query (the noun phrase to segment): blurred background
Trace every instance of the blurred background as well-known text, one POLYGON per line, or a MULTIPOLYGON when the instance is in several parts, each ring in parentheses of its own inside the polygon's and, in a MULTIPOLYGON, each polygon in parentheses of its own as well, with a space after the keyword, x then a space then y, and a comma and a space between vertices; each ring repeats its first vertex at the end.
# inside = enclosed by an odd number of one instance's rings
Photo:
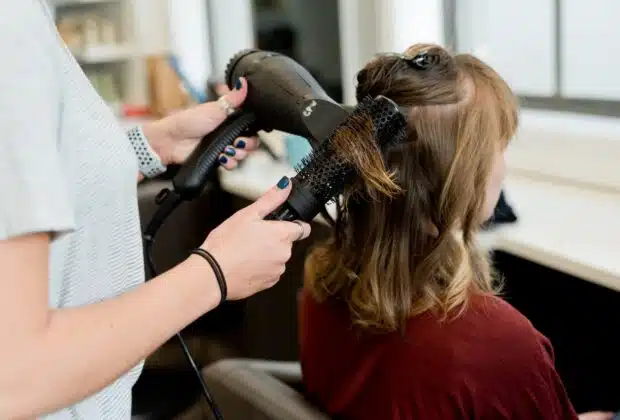
POLYGON ((147 63, 154 56, 176 55, 189 80, 198 87, 204 86, 209 76, 222 74, 227 61, 237 50, 251 46, 279 51, 292 56, 313 71, 334 95, 351 100, 352 74, 375 53, 381 51, 401 51, 415 41, 435 41, 459 51, 474 52, 497 68, 523 98, 526 107, 568 110, 604 115, 619 116, 620 87, 615 82, 614 40, 618 31, 615 20, 620 12, 620 5, 612 0, 524 0, 518 3, 487 0, 438 0, 416 1, 394 0, 209 0, 50 0, 54 8, 59 30, 108 101, 140 106, 146 105, 152 89, 149 85, 147 63))
MULTIPOLYGON (((437 42, 457 52, 472 52, 496 68, 521 98, 521 128, 508 151, 507 203, 513 207, 519 222, 487 236, 497 266, 507 282, 506 298, 521 311, 555 344, 558 367, 577 410, 620 408, 618 348, 620 325, 620 169, 620 82, 616 79, 620 65, 617 43, 620 33, 620 2, 614 0, 82 0, 49 0, 61 35, 99 92, 125 124, 164 115, 208 98, 208 82, 222 80, 227 61, 241 49, 253 47, 286 53, 307 68, 335 100, 353 104, 355 73, 377 52, 401 52, 415 42, 437 42)), ((313 226, 313 237, 297 245, 285 277, 275 288, 245 301, 226 305, 190 327, 185 333, 201 365, 232 356, 291 361, 297 360, 296 297, 302 281, 303 259, 311 243, 329 234, 324 225, 313 226)), ((166 237, 155 254, 161 268, 170 267, 195 246, 214 225, 261 194, 295 163, 286 159, 288 143, 283 135, 265 139, 282 161, 255 155, 236 171, 222 175, 208 190, 209 198, 184 207, 162 234, 166 237)), ((145 373, 136 387, 134 412, 143 419, 204 418, 205 414, 195 407, 199 391, 176 344, 171 342, 149 359, 145 373)), ((146 220, 153 211, 153 198, 166 179, 140 185, 141 216, 146 220)))
POLYGON ((520 97, 523 107, 522 130, 543 127, 561 128, 562 147, 556 148, 556 136, 528 142, 528 151, 517 146, 511 155, 512 163, 521 170, 542 170, 547 175, 565 177, 605 188, 619 188, 620 176, 614 167, 619 155, 617 145, 604 140, 594 147, 575 138, 579 132, 602 132, 607 137, 620 135, 620 84, 614 80, 618 63, 615 43, 620 31, 615 20, 620 14, 620 4, 611 0, 525 0, 518 2, 482 0, 115 0, 48 0, 52 3, 60 33, 98 90, 121 117, 162 115, 204 98, 207 81, 221 79, 227 62, 239 50, 250 47, 274 50, 291 56, 310 70, 334 99, 353 104, 355 73, 377 52, 399 52, 415 42, 437 42, 459 52, 472 52, 487 61, 503 75, 520 97), (536 159, 551 152, 550 148, 560 152, 559 161, 541 169, 536 159), (597 165, 583 164, 586 156, 597 165), (569 143, 575 155, 565 153, 569 143))

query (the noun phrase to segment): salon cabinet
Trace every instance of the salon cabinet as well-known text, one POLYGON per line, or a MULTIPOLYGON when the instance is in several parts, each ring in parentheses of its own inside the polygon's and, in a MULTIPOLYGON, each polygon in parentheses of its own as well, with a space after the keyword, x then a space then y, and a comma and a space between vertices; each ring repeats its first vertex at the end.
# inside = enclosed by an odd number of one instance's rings
POLYGON ((504 298, 526 316, 538 330, 548 337, 553 345, 557 369, 565 385, 571 401, 579 412, 604 409, 614 411, 620 409, 620 293, 610 289, 503 252, 495 252, 493 258, 497 270, 504 278, 504 298))

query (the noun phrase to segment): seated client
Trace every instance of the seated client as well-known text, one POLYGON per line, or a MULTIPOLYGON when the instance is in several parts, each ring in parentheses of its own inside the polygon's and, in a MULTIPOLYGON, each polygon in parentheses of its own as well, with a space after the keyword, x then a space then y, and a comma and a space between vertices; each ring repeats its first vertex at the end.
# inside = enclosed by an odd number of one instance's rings
POLYGON ((452 55, 436 45, 414 45, 403 55, 382 55, 372 61, 358 74, 357 99, 384 95, 399 104, 408 118, 408 140, 386 152, 380 165, 371 166, 373 159, 360 160, 362 177, 374 180, 351 187, 343 197, 342 211, 330 239, 311 253, 306 263, 306 276, 300 311, 300 351, 305 386, 311 399, 334 417, 352 419, 418 419, 429 420, 474 419, 564 420, 577 418, 554 366, 552 347, 527 319, 499 297, 486 254, 476 247, 476 231, 493 212, 504 177, 504 151, 517 126, 517 103, 509 87, 492 68, 469 54, 452 55))

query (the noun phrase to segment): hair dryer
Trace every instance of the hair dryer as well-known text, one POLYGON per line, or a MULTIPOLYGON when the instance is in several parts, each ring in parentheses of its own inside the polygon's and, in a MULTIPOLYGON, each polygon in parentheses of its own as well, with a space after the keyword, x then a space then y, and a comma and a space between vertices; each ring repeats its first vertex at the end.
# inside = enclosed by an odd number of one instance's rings
POLYGON ((304 67, 289 57, 276 53, 259 50, 244 50, 235 55, 228 64, 226 71, 226 81, 231 89, 239 77, 245 77, 248 82, 248 92, 242 107, 213 132, 206 136, 173 179, 174 192, 179 195, 181 200, 191 200, 200 194, 207 180, 217 166, 219 154, 239 136, 245 134, 253 134, 260 130, 268 131, 279 130, 307 138, 314 149, 349 115, 348 111, 329 97, 323 89, 304 67))
POLYGON ((304 67, 289 57, 276 53, 258 50, 244 50, 235 55, 228 64, 226 71, 226 81, 229 86, 234 85, 239 77, 245 77, 248 81, 248 94, 242 109, 252 111, 256 116, 262 130, 269 131, 274 129, 308 138, 314 148, 326 137, 332 133, 333 129, 347 117, 348 113, 330 97, 304 67))

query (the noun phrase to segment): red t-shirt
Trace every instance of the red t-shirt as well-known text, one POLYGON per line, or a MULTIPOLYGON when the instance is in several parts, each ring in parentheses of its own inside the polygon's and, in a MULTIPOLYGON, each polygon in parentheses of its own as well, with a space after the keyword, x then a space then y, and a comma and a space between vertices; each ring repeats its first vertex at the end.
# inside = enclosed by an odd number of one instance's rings
POLYGON ((464 419, 491 420, 573 420, 577 417, 554 366, 553 351, 549 341, 535 329, 529 321, 503 299, 490 296, 475 296, 466 310, 457 320, 441 323, 430 313, 411 318, 404 333, 369 334, 353 327, 346 306, 343 302, 332 301, 319 304, 305 291, 301 299, 300 328, 301 360, 305 387, 310 398, 332 416, 355 420, 361 419, 402 420, 460 420, 464 419))

